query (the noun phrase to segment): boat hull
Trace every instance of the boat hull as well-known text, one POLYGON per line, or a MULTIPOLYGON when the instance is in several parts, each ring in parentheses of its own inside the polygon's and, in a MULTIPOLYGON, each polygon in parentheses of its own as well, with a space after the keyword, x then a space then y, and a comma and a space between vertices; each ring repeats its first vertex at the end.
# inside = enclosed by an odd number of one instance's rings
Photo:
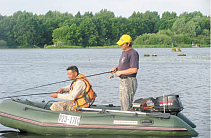
MULTIPOLYGON (((12 128, 16 128, 22 131, 44 135, 88 135, 86 134, 95 135, 146 135, 153 136, 151 135, 164 136, 197 136, 198 134, 194 129, 177 116, 171 115, 167 118, 153 117, 146 114, 135 114, 106 112, 85 111, 73 112, 60 112, 43 109, 31 105, 22 103, 14 100, 4 100, 0 105, 0 122, 1 124, 12 128)), ((45 105, 45 103, 40 103, 45 105)))

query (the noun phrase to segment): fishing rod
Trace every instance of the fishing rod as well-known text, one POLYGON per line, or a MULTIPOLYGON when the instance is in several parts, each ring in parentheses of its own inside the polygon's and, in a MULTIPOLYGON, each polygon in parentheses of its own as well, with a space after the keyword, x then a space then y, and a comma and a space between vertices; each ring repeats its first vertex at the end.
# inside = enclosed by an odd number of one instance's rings
POLYGON ((90 77, 100 75, 110 73, 112 73, 112 71, 107 71, 109 72, 106 72, 95 74, 87 76, 84 77, 90 77))
POLYGON ((12 96, 8 96, 0 98, 1 99, 9 98, 13 98, 18 97, 25 96, 38 95, 42 95, 54 93, 56 92, 47 92, 45 93, 38 93, 34 94, 36 93, 32 94, 28 94, 20 95, 12 96))
POLYGON ((13 92, 15 93, 22 92, 20 91, 25 91, 33 89, 42 87, 51 85, 64 82, 71 81, 69 80, 64 80, 62 81, 56 82, 42 85, 29 88, 21 90, 15 91, 13 92))
MULTIPOLYGON (((16 93, 29 90, 38 88, 51 85, 64 82, 70 81, 72 80, 62 80, 64 81, 60 81, 47 84, 42 85, 29 88, 21 90, 15 91, 12 93, 16 93)), ((109 72, 104 72, 100 73, 87 76, 84 77, 90 77, 104 74, 108 73, 112 73, 112 71, 107 71, 109 72)), ((5 91, 4 93, 6 93, 5 91)), ((0 99, 2 99, 1 97, 0 99)))

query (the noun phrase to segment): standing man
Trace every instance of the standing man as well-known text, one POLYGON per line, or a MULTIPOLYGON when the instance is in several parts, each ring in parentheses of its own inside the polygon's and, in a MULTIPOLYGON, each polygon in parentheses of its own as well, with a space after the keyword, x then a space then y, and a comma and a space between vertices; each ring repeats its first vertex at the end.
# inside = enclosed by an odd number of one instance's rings
POLYGON ((132 106, 133 98, 135 94, 137 87, 137 82, 136 75, 138 71, 139 67, 139 56, 138 52, 133 49, 132 46, 132 39, 129 35, 125 34, 126 35, 123 35, 117 43, 121 48, 123 51, 121 56, 119 60, 119 65, 111 69, 112 73, 113 71, 117 77, 120 77, 119 92, 120 101, 121 105, 121 110, 126 111, 130 110, 132 106))
POLYGON ((78 68, 75 66, 71 66, 67 68, 67 74, 69 79, 74 81, 71 84, 71 85, 61 88, 58 91, 57 89, 57 93, 52 93, 50 97, 57 98, 64 100, 68 100, 67 101, 61 102, 56 102, 51 105, 50 109, 53 111, 71 111, 75 110, 76 111, 78 109, 75 109, 76 107, 83 108, 89 107, 92 103, 96 97, 96 95, 91 86, 88 80, 83 74, 79 74, 78 68), (67 94, 62 94, 64 93, 69 93, 67 94))

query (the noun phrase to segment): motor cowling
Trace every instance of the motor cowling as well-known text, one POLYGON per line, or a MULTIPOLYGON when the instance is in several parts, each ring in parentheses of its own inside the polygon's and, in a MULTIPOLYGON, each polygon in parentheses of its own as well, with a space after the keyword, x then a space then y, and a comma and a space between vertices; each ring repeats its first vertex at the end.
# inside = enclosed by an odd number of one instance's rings
POLYGON ((147 98, 143 99, 143 98, 138 99, 133 102, 133 107, 132 109, 136 111, 149 112, 164 112, 165 109, 165 113, 176 114, 183 110, 183 107, 179 97, 179 95, 165 95, 167 96, 162 97, 164 96, 156 97, 155 99, 152 97, 147 98))
POLYGON ((179 95, 165 95, 167 96, 162 97, 164 96, 157 97, 155 100, 154 105, 155 110, 156 110, 160 112, 164 112, 164 108, 166 113, 176 114, 183 110, 183 107, 179 97, 179 95))

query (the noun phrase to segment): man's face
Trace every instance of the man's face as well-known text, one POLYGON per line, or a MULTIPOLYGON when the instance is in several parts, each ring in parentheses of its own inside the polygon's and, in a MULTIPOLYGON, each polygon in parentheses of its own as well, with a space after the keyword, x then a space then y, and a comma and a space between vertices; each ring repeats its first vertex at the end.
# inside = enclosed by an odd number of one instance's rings
POLYGON ((129 44, 131 43, 125 43, 121 45, 120 44, 121 49, 125 51, 126 49, 126 52, 129 47, 129 44))
POLYGON ((72 72, 72 70, 67 70, 67 74, 69 79, 72 80, 74 80, 77 76, 77 72, 72 72))

